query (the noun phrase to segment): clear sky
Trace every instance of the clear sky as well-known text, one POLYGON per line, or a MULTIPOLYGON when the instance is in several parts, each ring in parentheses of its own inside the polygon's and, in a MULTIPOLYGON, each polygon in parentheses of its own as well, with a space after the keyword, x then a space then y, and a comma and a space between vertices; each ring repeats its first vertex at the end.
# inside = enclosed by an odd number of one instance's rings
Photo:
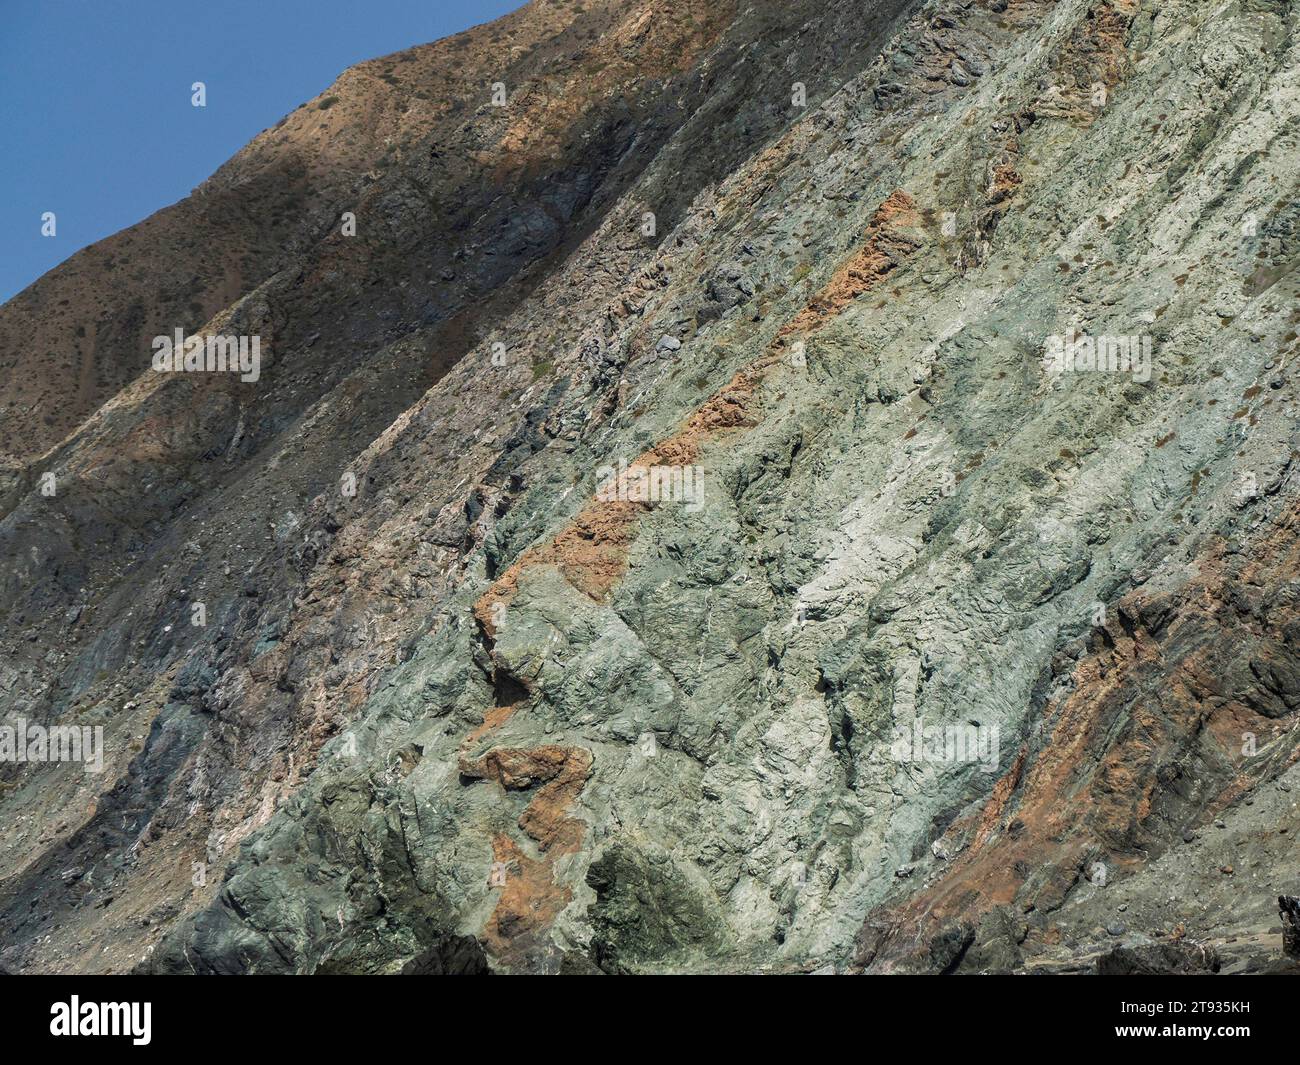
POLYGON ((182 198, 253 137, 326 88, 348 65, 443 37, 521 7, 523 0, 0 0, 0 303, 82 248, 182 198), (207 107, 191 106, 191 84, 206 83, 207 107), (43 237, 41 219, 44 212, 55 212, 57 236, 43 237))

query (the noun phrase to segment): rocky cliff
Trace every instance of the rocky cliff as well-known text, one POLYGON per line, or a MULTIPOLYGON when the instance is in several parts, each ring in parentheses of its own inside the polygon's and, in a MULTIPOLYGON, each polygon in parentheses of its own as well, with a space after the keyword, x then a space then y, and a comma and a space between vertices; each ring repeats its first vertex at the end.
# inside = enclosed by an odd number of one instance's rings
POLYGON ((184 202, 74 257, 1 308, 0 713, 7 724, 103 728, 103 772, 72 762, 0 762, 0 966, 24 972, 1066 972, 1112 949, 1204 943, 1231 973, 1279 965, 1278 894, 1299 894, 1300 548, 1296 375, 1300 233, 1300 14, 1291 0, 799 0, 767 3, 537 0, 497 23, 359 66, 249 145, 184 202), (261 337, 261 375, 154 372, 149 338, 174 331, 261 337))

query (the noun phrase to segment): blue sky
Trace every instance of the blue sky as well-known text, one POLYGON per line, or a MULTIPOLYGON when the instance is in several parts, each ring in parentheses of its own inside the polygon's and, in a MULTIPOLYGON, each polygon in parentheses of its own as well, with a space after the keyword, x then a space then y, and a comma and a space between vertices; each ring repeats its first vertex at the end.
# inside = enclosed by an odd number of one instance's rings
POLYGON ((4 0, 0 7, 0 303, 82 248, 182 198, 255 135, 327 87, 347 66, 486 22, 522 5, 520 0, 72 0, 4 0), (199 80, 207 85, 207 108, 191 107, 191 84, 199 80), (41 236, 41 215, 50 210, 57 216, 57 236, 41 236))

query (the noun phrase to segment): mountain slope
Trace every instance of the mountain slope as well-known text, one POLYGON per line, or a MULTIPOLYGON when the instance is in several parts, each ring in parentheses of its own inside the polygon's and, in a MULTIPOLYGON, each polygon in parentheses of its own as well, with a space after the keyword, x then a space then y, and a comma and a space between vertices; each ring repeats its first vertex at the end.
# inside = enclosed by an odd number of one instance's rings
POLYGON ((54 272, 0 311, 0 357, 46 367, 5 398, 8 451, 3 691, 5 716, 105 726, 108 767, 4 766, 0 875, 7 969, 309 972, 492 967, 507 971, 1072 969, 1115 941, 1186 933, 1216 942, 1238 969, 1269 964, 1275 895, 1296 892, 1293 723, 1299 700, 1294 479, 1298 116, 1295 7, 1287 2, 994 1, 970 3, 661 5, 534 3, 499 23, 360 67, 232 160, 190 202, 129 232, 144 259, 193 263, 210 236, 195 220, 215 195, 232 204, 226 249, 194 290, 213 330, 260 333, 269 352, 259 382, 149 372, 147 337, 179 326, 177 296, 152 304, 105 284, 102 244, 54 272), (1044 369, 1054 338, 1137 337, 1151 373, 1044 369), (701 497, 608 500, 601 486, 621 464, 692 472, 701 497), (115 322, 57 372, 11 339, 37 322, 60 352, 90 320, 115 322), (915 728, 974 729, 977 758, 898 754, 915 728), (48 424, 35 397, 54 388, 79 400, 48 424), (60 319, 48 312, 70 291, 86 298, 60 319), (356 238, 334 224, 343 209, 357 213, 356 238), (273 206, 311 186, 310 206, 273 206))

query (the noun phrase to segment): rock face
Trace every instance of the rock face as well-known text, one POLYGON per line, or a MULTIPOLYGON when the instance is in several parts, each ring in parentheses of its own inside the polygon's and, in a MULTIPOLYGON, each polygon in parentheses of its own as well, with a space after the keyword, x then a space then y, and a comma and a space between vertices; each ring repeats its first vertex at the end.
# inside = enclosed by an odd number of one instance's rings
POLYGON ((1135 948, 1116 947, 1110 954, 1098 959, 1098 975, 1206 975, 1219 972, 1221 964, 1217 954, 1201 945, 1176 942, 1168 942, 1135 948))
POLYGON ((1273 900, 1299 894, 1300 531, 1295 373, 1300 249, 1300 14, 1291 0, 787 0, 757 3, 537 0, 497 23, 357 67, 235 157, 186 201, 71 259, 2 308, 0 705, 5 725, 103 727, 103 772, 72 762, 0 762, 0 965, 21 972, 1031 972, 1261 969, 1283 956, 1273 900), (150 337, 175 330, 261 336, 261 377, 152 371, 150 337))
POLYGON ((1300 900, 1293 896, 1279 896, 1279 915, 1282 922, 1283 951, 1288 957, 1300 959, 1300 900))

